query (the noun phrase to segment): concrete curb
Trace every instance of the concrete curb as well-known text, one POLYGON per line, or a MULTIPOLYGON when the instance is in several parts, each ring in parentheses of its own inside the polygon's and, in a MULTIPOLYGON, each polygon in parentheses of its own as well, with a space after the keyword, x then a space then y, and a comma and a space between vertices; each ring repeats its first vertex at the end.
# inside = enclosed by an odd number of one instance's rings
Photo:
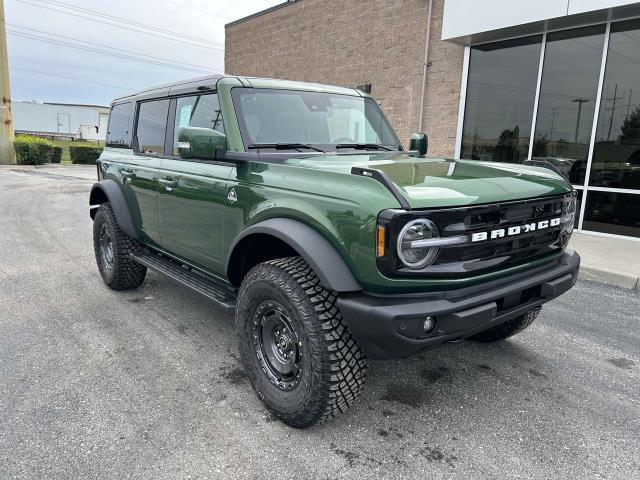
POLYGON ((640 291, 640 277, 636 275, 627 273, 609 271, 595 267, 592 267, 581 265, 579 275, 579 279, 610 285, 632 290, 640 291))

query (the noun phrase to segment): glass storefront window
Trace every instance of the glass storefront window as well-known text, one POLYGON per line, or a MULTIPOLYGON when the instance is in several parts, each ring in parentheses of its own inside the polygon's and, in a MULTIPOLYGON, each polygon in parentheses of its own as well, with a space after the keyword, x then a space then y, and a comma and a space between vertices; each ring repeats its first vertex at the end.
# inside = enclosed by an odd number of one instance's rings
POLYGON ((471 48, 464 122, 461 150, 461 158, 491 161, 499 161, 516 163, 527 160, 541 47, 542 35, 525 38, 475 46, 471 48))
POLYGON ((583 184, 588 156, 605 35, 606 25, 597 25, 588 27, 549 33, 545 49, 532 158, 533 163, 537 165, 546 165, 560 172, 574 184, 583 184))
POLYGON ((467 73, 468 77, 460 152, 460 158, 490 161, 529 163, 547 167, 565 176, 572 184, 579 186, 576 226, 581 222, 583 230, 640 238, 640 18, 611 22, 607 41, 607 25, 601 24, 546 33, 543 64, 539 67, 543 36, 533 36, 488 44, 471 46, 467 73), (600 81, 605 42, 608 46, 601 86, 600 81), (536 121, 529 160, 530 134, 534 116, 536 121), (536 89, 539 84, 538 109, 534 115, 536 89), (597 121, 596 132, 592 132, 595 117, 597 121), (586 203, 581 211, 583 197, 586 203), (592 137, 595 141, 590 150, 592 137))
MULTIPOLYGON (((589 182, 593 186, 633 189, 640 190, 640 19, 612 24, 597 132, 589 182)), ((636 215, 640 214, 636 209, 636 215)))
POLYGON ((628 236, 640 237, 640 195, 634 194, 619 193, 595 191, 588 191, 583 224, 583 229, 606 233, 628 236))

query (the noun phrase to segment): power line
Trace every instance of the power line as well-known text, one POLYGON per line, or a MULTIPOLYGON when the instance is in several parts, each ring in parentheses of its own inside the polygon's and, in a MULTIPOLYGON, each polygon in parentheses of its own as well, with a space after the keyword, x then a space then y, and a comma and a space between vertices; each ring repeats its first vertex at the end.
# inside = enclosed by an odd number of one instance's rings
POLYGON ((182 67, 169 63, 151 60, 142 58, 138 58, 133 56, 106 50, 71 43, 63 41, 26 33, 7 30, 7 34, 39 41, 46 43, 68 47, 86 51, 110 56, 140 63, 148 64, 179 70, 206 74, 216 70, 205 70, 187 67, 182 67))
POLYGON ((46 72, 24 68, 12 65, 10 68, 13 69, 46 76, 68 80, 71 80, 79 82, 104 86, 115 88, 123 90, 134 90, 130 87, 125 87, 123 86, 87 80, 54 74, 46 72))
POLYGON ((204 45, 174 38, 167 36, 141 30, 98 19, 89 17, 90 16, 76 14, 68 11, 61 10, 43 5, 36 4, 26 0, 14 0, 14 1, 30 5, 39 8, 45 9, 63 14, 80 18, 126 30, 135 32, 154 37, 172 41, 183 44, 207 49, 217 51, 222 51, 224 50, 218 47, 204 45))
POLYGON ((226 16, 207 10, 194 7, 190 5, 184 4, 183 3, 171 0, 164 0, 165 3, 169 3, 177 6, 191 10, 209 15, 223 19, 227 21, 233 20, 233 18, 226 16))
POLYGON ((77 42, 81 42, 83 44, 93 45, 99 48, 105 48, 119 52, 145 57, 155 60, 170 62, 173 66, 175 64, 195 68, 202 69, 206 71, 211 69, 208 67, 189 63, 166 58, 162 57, 158 57, 150 55, 100 44, 77 38, 51 33, 36 29, 21 26, 14 24, 7 23, 7 26, 42 34, 56 38, 60 38, 77 42))
POLYGON ((203 38, 169 30, 155 26, 133 21, 128 19, 81 7, 58 0, 35 0, 36 2, 49 4, 64 9, 69 9, 84 14, 92 15, 110 20, 124 23, 130 25, 156 31, 178 37, 207 44, 218 44, 220 47, 224 45, 204 38, 203 38))

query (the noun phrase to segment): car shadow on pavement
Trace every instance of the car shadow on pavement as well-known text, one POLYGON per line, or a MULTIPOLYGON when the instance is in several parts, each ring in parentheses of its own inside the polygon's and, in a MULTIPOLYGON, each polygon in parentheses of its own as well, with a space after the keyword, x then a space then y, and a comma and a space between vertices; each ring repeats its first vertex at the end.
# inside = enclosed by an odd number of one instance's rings
MULTIPOLYGON (((374 422, 395 415, 411 418, 420 413, 467 404, 478 405, 474 398, 501 398, 512 397, 527 403, 532 391, 552 393, 549 361, 526 344, 526 332, 519 337, 496 343, 483 343, 467 341, 446 344, 405 359, 370 362, 367 381, 362 395, 344 416, 347 422, 364 415, 374 422)), ((211 353, 211 362, 219 361, 220 354, 227 359, 219 367, 219 379, 234 389, 251 389, 239 359, 233 317, 204 298, 151 272, 143 288, 127 294, 126 302, 143 303, 162 315, 179 336, 188 339, 198 351, 204 350, 211 353)), ((341 422, 328 422, 329 428, 340 428, 341 422)))

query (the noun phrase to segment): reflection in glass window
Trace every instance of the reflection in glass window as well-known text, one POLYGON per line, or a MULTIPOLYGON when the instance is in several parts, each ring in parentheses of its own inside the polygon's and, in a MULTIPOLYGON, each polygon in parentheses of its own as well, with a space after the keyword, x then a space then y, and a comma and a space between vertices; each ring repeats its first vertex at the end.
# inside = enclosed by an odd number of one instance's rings
POLYGON ((106 146, 120 148, 131 148, 131 133, 133 104, 130 102, 119 104, 113 106, 110 113, 109 118, 108 130, 106 136, 106 146))
POLYGON ((340 143, 372 143, 393 146, 398 146, 398 140, 376 103, 371 98, 320 92, 266 89, 234 88, 232 92, 234 103, 244 140, 247 145, 279 143, 302 143, 326 146, 330 146, 340 143))
POLYGON ((178 157, 178 139, 180 128, 187 127, 193 127, 211 129, 224 134, 224 128, 222 120, 222 116, 217 94, 207 94, 197 96, 181 97, 177 99, 175 122, 173 148, 173 155, 178 157))
POLYGON ((590 191, 587 194, 587 199, 583 224, 583 229, 620 235, 640 237, 640 195, 636 194, 626 194, 610 192, 590 191))
POLYGON ((583 190, 582 190, 577 189, 576 192, 577 196, 576 201, 576 208, 575 221, 574 228, 578 229, 579 225, 579 222, 581 215, 582 200, 583 194, 583 190))
POLYGON ((635 189, 640 189, 640 19, 612 24, 597 132, 589 184, 595 186, 635 189))
POLYGON ((491 161, 520 162, 527 160, 541 48, 541 35, 525 38, 475 46, 471 48, 461 153, 461 158, 491 161))
POLYGON ((575 184, 583 184, 592 128, 606 25, 595 26, 550 33, 547 36, 532 158, 537 165, 546 164, 558 171, 575 184))
POLYGON ((136 134, 138 151, 142 153, 149 153, 164 154, 164 148, 167 118, 169 103, 168 99, 144 102, 140 104, 139 108, 136 134))

